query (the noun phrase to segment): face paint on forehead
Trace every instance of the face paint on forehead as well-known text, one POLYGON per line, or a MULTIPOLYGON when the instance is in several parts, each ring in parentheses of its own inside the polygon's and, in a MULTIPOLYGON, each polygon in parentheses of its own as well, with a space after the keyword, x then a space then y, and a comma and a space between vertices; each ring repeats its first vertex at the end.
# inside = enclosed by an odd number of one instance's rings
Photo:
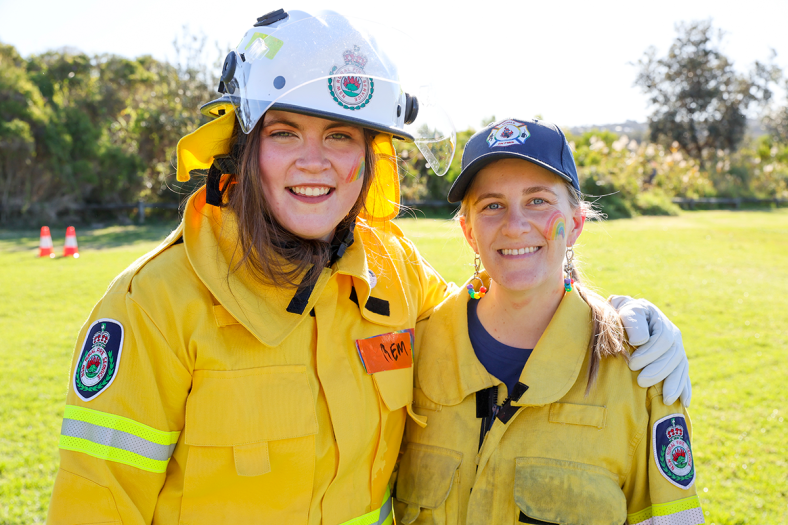
POLYGON ((351 183, 359 179, 363 174, 365 170, 365 159, 364 155, 361 155, 354 164, 351 168, 345 181, 347 183, 351 183))
POLYGON ((565 239, 566 231, 566 223, 565 216, 559 211, 555 211, 548 220, 546 227, 544 231, 544 235, 547 240, 555 240, 560 237, 565 239))

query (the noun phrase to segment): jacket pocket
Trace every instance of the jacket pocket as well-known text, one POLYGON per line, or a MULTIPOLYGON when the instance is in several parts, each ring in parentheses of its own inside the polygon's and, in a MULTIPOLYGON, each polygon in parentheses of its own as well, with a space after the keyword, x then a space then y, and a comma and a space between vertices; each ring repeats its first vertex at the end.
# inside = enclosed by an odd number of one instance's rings
POLYGON ((315 435, 318 430, 314 399, 308 381, 306 366, 278 366, 232 371, 199 370, 195 372, 192 390, 187 400, 184 443, 189 446, 184 481, 181 523, 214 522, 229 522, 256 523, 261 522, 304 523, 308 514, 312 488, 315 459, 315 435))
POLYGON ((532 524, 535 520, 566 525, 620 525, 626 522, 627 517, 625 496, 619 486, 615 475, 601 467, 573 462, 546 458, 516 458, 516 468, 514 490, 514 499, 517 506, 525 516, 521 516, 520 522, 532 524))
POLYGON ((70 472, 61 468, 58 472, 49 509, 47 523, 53 525, 87 525, 91 524, 112 525, 121 525, 121 520, 113 497, 110 489, 79 475, 70 472))
POLYGON ((550 405, 548 420, 552 423, 570 424, 595 427, 599 429, 605 428, 606 422, 606 407, 602 406, 583 405, 568 403, 554 403, 550 405))
POLYGON ((394 411, 412 403, 413 397, 413 367, 408 368, 383 371, 372 374, 374 382, 383 401, 390 412, 394 411))
POLYGON ((433 446, 409 443, 401 460, 397 478, 395 509, 398 522, 407 525, 412 523, 440 525, 457 523, 459 514, 458 502, 459 480, 459 468, 463 456, 461 452, 433 446))

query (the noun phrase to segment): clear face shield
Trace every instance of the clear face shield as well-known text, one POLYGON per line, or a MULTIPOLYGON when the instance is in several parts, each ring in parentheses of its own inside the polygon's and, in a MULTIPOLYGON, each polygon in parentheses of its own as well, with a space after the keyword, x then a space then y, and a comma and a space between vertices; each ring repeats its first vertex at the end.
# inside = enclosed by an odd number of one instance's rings
POLYGON ((269 109, 277 109, 345 122, 392 135, 396 138, 415 143, 435 173, 444 176, 454 155, 456 140, 454 127, 429 83, 425 58, 429 53, 412 49, 413 41, 401 32, 379 24, 349 19, 332 12, 323 12, 314 17, 294 10, 288 18, 269 26, 256 27, 246 33, 239 46, 226 57, 221 77, 225 96, 233 105, 242 129, 247 135, 269 109))

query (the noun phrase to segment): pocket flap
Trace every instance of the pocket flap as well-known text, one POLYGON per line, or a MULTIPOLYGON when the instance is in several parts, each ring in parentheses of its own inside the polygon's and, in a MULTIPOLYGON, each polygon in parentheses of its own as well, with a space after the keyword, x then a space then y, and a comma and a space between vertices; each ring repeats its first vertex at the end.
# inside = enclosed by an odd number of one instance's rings
POLYGON ((394 411, 411 403, 413 398, 413 367, 400 369, 383 371, 372 374, 375 383, 379 393, 389 411, 394 411))
POLYGON ((316 434, 318 428, 314 401, 306 373, 306 366, 278 366, 232 371, 220 371, 202 370, 195 371, 192 390, 187 400, 186 408, 185 443, 189 445, 225 447, 292 438, 316 434))
POLYGON ((627 517, 626 500, 614 474, 601 467, 567 461, 544 458, 516 458, 516 469, 514 491, 514 499, 520 510, 530 518, 565 525, 605 525, 625 523, 627 517))
POLYGON ((602 406, 584 405, 565 403, 553 403, 550 407, 548 419, 552 423, 558 423, 591 426, 601 429, 605 427, 606 419, 606 407, 602 406))
POLYGON ((240 324, 226 309, 224 306, 216 304, 213 308, 216 321, 218 327, 222 327, 232 325, 240 324))
POLYGON ((233 447, 234 460, 237 472, 239 476, 247 476, 249 477, 263 475, 271 471, 270 460, 268 450, 268 442, 263 442, 246 445, 239 445, 233 447))
POLYGON ((409 443, 401 461, 397 479, 397 492, 396 496, 399 501, 428 509, 435 509, 444 503, 450 492, 455 478, 455 474, 461 463, 463 456, 461 452, 433 446, 409 443))

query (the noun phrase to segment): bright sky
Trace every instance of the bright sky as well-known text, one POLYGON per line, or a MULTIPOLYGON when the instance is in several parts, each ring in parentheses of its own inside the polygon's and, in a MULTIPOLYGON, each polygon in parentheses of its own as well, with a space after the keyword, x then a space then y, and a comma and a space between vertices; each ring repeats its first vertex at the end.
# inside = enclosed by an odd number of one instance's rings
POLYGON ((744 3, 727 0, 662 0, 658 2, 610 1, 561 1, 455 2, 419 0, 388 2, 285 1, 272 3, 241 0, 220 3, 214 0, 109 2, 94 0, 42 0, 35 2, 0 0, 0 41, 13 45, 25 56, 68 45, 89 53, 109 52, 130 57, 146 54, 162 59, 173 56, 172 40, 185 24, 229 49, 262 14, 280 7, 310 11, 333 9, 341 13, 387 24, 407 32, 423 44, 424 54, 412 57, 414 61, 430 61, 435 83, 457 128, 477 127, 486 116, 531 118, 536 115, 565 126, 613 123, 628 119, 644 121, 648 111, 646 99, 633 84, 637 72, 634 64, 652 44, 664 55, 675 35, 674 24, 679 21, 712 18, 715 26, 727 31, 723 50, 743 72, 755 59, 766 60, 772 47, 778 52, 777 63, 788 72, 788 0, 750 0, 744 3))

